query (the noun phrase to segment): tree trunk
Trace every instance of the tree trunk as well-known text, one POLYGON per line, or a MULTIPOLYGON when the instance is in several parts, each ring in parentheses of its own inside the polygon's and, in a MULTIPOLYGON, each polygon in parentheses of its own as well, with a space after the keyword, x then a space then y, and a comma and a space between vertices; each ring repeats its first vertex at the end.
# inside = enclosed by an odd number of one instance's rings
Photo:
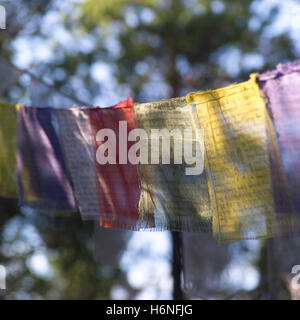
POLYGON ((183 268, 183 263, 182 233, 180 232, 171 232, 172 240, 172 266, 173 288, 173 299, 176 300, 183 300, 184 298, 184 293, 183 293, 181 281, 183 268))
MULTIPOLYGON (((183 251, 182 232, 171 232, 172 244, 172 266, 173 288, 173 300, 182 300, 185 298, 182 286, 183 262, 183 251)), ((169 70, 167 77, 167 80, 170 86, 171 91, 170 94, 170 98, 178 97, 181 86, 181 77, 178 73, 176 69, 176 51, 175 38, 177 37, 172 37, 167 41, 167 45, 169 50, 170 61, 169 70)), ((171 3, 171 12, 175 15, 181 11, 181 0, 172 0, 171 3)))

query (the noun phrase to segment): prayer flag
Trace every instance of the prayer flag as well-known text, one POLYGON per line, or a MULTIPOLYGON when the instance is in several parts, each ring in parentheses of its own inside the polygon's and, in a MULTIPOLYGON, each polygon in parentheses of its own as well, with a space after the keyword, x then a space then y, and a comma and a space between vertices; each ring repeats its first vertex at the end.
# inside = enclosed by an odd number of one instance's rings
POLYGON ((18 113, 18 171, 19 193, 19 201, 21 206, 26 205, 32 208, 42 211, 75 211, 76 209, 73 193, 62 151, 55 129, 52 116, 53 110, 52 108, 21 107, 18 113))
POLYGON ((17 188, 17 173, 16 175, 17 167, 17 110, 19 106, 0 101, 0 197, 17 199, 18 195, 17 188))

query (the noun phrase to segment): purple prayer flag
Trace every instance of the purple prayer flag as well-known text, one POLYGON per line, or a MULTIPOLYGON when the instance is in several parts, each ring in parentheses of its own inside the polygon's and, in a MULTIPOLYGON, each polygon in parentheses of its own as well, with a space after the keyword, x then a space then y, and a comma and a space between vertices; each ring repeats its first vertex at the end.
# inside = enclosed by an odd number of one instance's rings
MULTIPOLYGON (((300 216, 300 59, 294 62, 285 64, 278 64, 275 70, 269 71, 259 75, 259 85, 268 100, 267 106, 272 116, 275 129, 283 167, 287 183, 293 209, 296 214, 300 216)), ((273 184, 277 182, 273 181, 273 184)))
POLYGON ((76 211, 75 202, 71 185, 63 155, 62 149, 57 136, 53 121, 51 108, 44 108, 22 107, 18 113, 18 130, 17 134, 18 144, 18 178, 19 196, 20 206, 25 205, 40 211, 76 211))

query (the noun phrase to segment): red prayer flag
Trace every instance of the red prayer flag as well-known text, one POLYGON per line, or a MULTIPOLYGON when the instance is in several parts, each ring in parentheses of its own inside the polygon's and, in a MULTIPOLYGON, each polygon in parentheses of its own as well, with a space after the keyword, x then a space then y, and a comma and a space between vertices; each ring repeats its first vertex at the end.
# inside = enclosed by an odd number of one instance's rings
POLYGON ((95 164, 97 175, 97 184, 100 213, 99 212, 100 221, 100 225, 109 228, 121 228, 134 230, 138 229, 139 216, 138 211, 138 206, 140 195, 140 190, 137 166, 129 163, 128 158, 128 151, 135 142, 127 141, 128 134, 134 127, 133 112, 132 107, 134 102, 129 98, 112 107, 106 108, 89 108, 89 116, 92 134, 93 144, 95 151, 95 164), (114 150, 113 154, 115 159, 115 163, 110 163, 100 164, 97 158, 97 151, 101 146, 105 148, 104 143, 110 150, 114 150), (103 133, 102 137, 107 139, 104 141, 97 141, 97 135, 101 129, 110 129, 111 133, 115 135, 115 140, 109 141, 109 137, 103 133), (123 128, 123 134, 119 134, 119 126, 121 120, 123 128))

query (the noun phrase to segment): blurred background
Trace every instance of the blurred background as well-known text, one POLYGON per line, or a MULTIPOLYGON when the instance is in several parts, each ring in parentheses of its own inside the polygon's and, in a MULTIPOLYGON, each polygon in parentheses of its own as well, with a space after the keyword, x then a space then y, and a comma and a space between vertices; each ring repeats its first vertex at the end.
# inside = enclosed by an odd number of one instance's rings
MULTIPOLYGON (((134 1, 120 0, 34 0, 30 1, 10 0, 0 2, 6 9, 6 30, 0 30, 0 98, 10 102, 38 106, 68 107, 81 104, 107 107, 131 95, 137 103, 185 95, 191 91, 216 88, 248 79, 249 73, 273 69, 277 63, 291 61, 300 56, 300 1, 294 0, 138 0, 134 1)), ((0 290, 1 299, 173 299, 172 254, 172 238, 169 232, 131 232, 98 229, 92 222, 83 222, 79 213, 47 215, 24 208, 18 208, 16 200, 0 199, 0 264, 7 268, 7 290, 0 290)), ((191 299, 266 299, 270 298, 297 299, 300 293, 291 286, 291 272, 293 265, 300 264, 300 239, 272 240, 273 256, 268 258, 269 241, 243 241, 220 246, 207 235, 183 234, 183 273, 182 278, 184 297, 191 299)))

